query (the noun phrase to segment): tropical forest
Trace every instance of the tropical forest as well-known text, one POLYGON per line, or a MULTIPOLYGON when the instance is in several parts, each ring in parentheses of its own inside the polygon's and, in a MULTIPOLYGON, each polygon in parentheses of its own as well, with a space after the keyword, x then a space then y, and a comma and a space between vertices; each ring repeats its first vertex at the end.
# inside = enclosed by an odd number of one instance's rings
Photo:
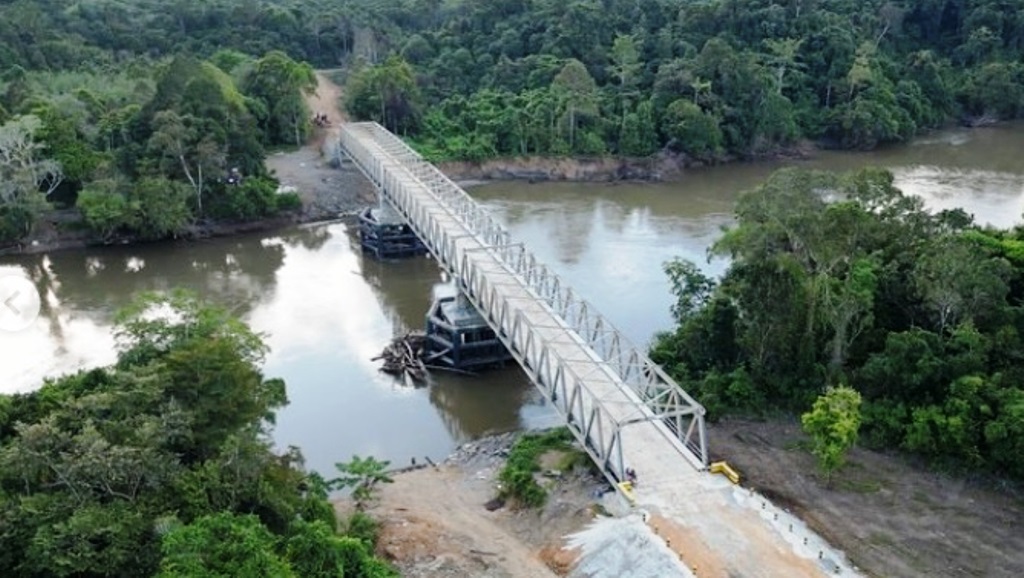
MULTIPOLYGON (((875 151, 950 126, 984 127, 1024 118, 1024 0, 0 0, 0 249, 16 253, 30 247, 39 230, 56 230, 94 247, 193 238, 212 226, 300 220, 302 191, 284 190, 265 162, 269 155, 303 146, 315 131, 307 98, 317 90, 317 70, 329 70, 344 88, 342 105, 350 119, 379 122, 434 162, 543 158, 674 159, 687 168, 800 156, 824 150, 875 151)), ((900 191, 891 172, 875 167, 842 172, 787 167, 739 197, 732 219, 707 251, 727 263, 721 276, 680 257, 663 264, 672 291, 672 327, 653 336, 649 355, 706 408, 710 422, 731 417, 801 419, 828 476, 839 469, 854 442, 953 475, 975 474, 999 488, 1018 491, 1024 470, 1024 229, 980 225, 964 210, 929 211, 921 199, 900 191)), ((264 375, 265 339, 234 314, 187 292, 142 295, 116 316, 116 362, 49 379, 35 392, 0 394, 0 575, 13 577, 176 576, 396 577, 397 570, 375 555, 376 522, 360 511, 339 518, 328 499, 334 491, 371 488, 387 465, 372 458, 339 464, 339 479, 306 470, 301 448, 275 449, 270 432, 288 397, 285 382, 264 375)))

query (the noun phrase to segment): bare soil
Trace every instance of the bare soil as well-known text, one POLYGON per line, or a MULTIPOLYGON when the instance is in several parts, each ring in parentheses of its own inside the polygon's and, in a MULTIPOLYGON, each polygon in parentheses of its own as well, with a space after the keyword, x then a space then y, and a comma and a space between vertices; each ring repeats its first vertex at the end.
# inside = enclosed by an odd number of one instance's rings
POLYGON ((575 563, 575 552, 564 549, 563 537, 579 530, 595 517, 593 491, 604 485, 585 470, 543 480, 549 487, 549 499, 540 510, 516 510, 509 506, 490 511, 484 506, 497 495, 497 476, 516 433, 484 439, 465 445, 443 464, 394 475, 394 483, 381 487, 379 498, 367 512, 382 524, 377 553, 397 566, 403 577, 416 578, 474 577, 489 578, 541 578, 565 575, 575 563))
POLYGON ((343 162, 337 147, 338 136, 341 124, 347 120, 341 101, 343 94, 342 89, 331 79, 329 71, 317 71, 318 86, 315 92, 307 97, 307 105, 313 113, 326 115, 329 125, 324 127, 315 127, 308 143, 298 150, 273 154, 266 159, 266 166, 279 180, 282 187, 293 189, 303 201, 303 212, 300 220, 305 222, 346 216, 375 201, 374 193, 371 185, 351 163, 343 162))
POLYGON ((847 465, 835 475, 829 488, 815 470, 815 458, 805 449, 807 440, 795 421, 762 421, 728 420, 709 427, 710 445, 718 459, 725 459, 742 473, 744 486, 752 487, 805 520, 808 525, 843 551, 867 574, 877 576, 1017 577, 1024 575, 1024 505, 1018 488, 996 488, 992 483, 940 474, 896 456, 856 448, 851 451, 847 465))

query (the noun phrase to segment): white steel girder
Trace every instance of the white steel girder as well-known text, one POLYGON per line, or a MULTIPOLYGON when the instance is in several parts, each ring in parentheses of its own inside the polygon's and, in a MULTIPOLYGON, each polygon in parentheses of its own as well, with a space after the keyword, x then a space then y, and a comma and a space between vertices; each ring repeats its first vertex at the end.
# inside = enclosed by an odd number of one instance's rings
POLYGON ((709 460, 703 407, 598 312, 532 254, 458 186, 389 131, 374 123, 347 123, 341 129, 341 148, 407 222, 442 266, 455 278, 460 290, 479 311, 537 387, 565 418, 569 427, 601 470, 612 479, 623 480, 625 473, 621 430, 632 423, 655 422, 679 453, 696 468, 705 469, 709 460), (588 384, 613 382, 617 388, 616 399, 597 396, 588 384))

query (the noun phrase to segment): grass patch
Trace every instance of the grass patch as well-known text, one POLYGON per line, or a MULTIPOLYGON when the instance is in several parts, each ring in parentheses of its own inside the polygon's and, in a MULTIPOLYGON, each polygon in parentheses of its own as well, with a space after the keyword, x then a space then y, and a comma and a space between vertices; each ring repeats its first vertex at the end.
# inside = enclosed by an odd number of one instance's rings
MULTIPOLYGON (((579 453, 572 450, 572 435, 565 427, 541 434, 528 434, 521 437, 512 447, 505 465, 498 477, 503 486, 501 496, 523 507, 538 507, 544 504, 548 493, 535 480, 534 474, 540 470, 539 457, 549 450, 563 451, 569 454, 579 453)), ((578 458, 574 456, 568 456, 562 460, 571 459, 573 464, 578 458)))
POLYGON ((877 480, 856 480, 844 478, 836 478, 835 483, 838 489, 863 494, 869 494, 876 493, 881 490, 882 484, 877 480))
POLYGON ((571 447, 560 451, 560 457, 555 469, 564 472, 570 472, 578 468, 591 468, 596 470, 588 454, 581 450, 571 447))
POLYGON ((343 534, 349 537, 355 538, 364 542, 371 549, 375 546, 379 535, 379 522, 365 513, 357 511, 348 519, 343 534))

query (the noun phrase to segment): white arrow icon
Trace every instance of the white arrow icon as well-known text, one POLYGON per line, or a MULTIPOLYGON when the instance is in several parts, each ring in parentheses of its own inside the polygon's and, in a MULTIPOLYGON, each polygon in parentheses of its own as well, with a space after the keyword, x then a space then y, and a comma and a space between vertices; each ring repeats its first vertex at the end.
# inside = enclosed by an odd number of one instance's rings
POLYGON ((20 315, 21 312, 17 308, 13 303, 16 298, 20 295, 20 291, 16 291, 12 295, 5 299, 4 304, 7 308, 14 312, 15 315, 20 315))
POLYGON ((0 327, 0 331, 16 332, 29 327, 35 320, 38 315, 40 307, 40 300, 38 292, 30 280, 22 276, 14 275, 0 276, 0 327))

